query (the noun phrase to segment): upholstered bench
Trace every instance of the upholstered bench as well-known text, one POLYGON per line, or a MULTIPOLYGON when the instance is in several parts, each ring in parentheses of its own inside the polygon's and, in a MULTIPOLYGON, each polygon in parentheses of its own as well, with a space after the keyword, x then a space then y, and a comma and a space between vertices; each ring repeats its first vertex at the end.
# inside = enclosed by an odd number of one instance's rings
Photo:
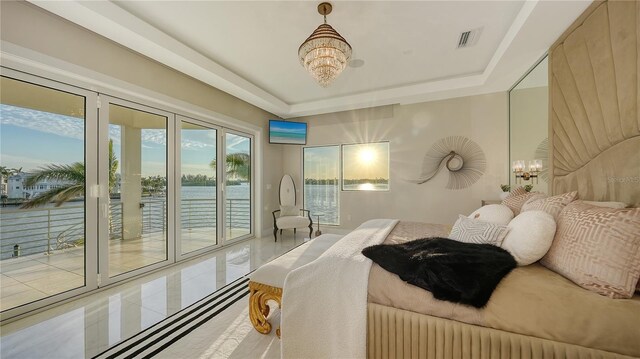
MULTIPOLYGON (((266 334, 270 333, 272 327, 267 319, 270 309, 266 302, 270 300, 274 301, 281 307, 282 292, 286 276, 291 271, 313 261, 344 236, 340 235, 328 234, 324 234, 305 243, 286 253, 272 261, 267 263, 256 270, 250 275, 249 288, 250 292, 249 303, 249 317, 255 329, 262 334, 266 334)), ((276 334, 280 337, 280 330, 277 329, 276 334)))

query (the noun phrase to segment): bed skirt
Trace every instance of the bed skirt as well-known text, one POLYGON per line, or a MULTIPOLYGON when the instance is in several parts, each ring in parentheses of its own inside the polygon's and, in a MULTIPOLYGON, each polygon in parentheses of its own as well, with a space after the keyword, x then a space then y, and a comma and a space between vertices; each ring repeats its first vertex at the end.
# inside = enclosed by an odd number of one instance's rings
POLYGON ((431 358, 435 359, 462 358, 476 359, 503 358, 569 358, 631 358, 627 356, 584 347, 477 326, 389 307, 368 302, 367 358, 431 358))

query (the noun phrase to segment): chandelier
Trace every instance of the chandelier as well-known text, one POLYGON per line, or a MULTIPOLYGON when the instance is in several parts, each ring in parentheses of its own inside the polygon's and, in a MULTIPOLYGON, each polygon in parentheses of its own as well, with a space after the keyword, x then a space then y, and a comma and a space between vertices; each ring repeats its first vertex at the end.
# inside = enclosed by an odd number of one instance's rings
POLYGON ((318 5, 318 12, 324 16, 324 23, 319 26, 302 44, 299 48, 298 53, 300 62, 312 76, 322 87, 326 87, 334 81, 346 67, 352 53, 352 49, 348 42, 326 22, 326 16, 332 12, 332 4, 324 2, 318 5))

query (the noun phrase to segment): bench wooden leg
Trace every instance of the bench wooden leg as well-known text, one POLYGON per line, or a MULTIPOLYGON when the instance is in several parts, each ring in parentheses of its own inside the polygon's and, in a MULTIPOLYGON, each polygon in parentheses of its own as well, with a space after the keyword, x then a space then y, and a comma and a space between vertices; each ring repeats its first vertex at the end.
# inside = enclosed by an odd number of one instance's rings
MULTIPOLYGON (((252 324, 259 333, 266 334, 270 333, 272 327, 267 318, 271 308, 267 305, 267 301, 272 300, 276 302, 279 308, 281 307, 282 289, 280 288, 269 286, 261 283, 249 281, 249 288, 250 292, 249 301, 249 316, 252 324)), ((278 327, 277 334, 280 338, 280 331, 278 327)))

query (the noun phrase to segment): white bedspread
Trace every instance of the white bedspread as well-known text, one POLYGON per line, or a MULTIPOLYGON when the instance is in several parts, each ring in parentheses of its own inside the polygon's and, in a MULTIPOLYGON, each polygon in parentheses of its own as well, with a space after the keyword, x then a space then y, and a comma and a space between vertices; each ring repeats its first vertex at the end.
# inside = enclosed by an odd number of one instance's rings
POLYGON ((281 346, 283 358, 364 358, 366 354, 366 323, 368 278, 372 261, 361 254, 362 249, 369 246, 382 243, 398 221, 389 219, 377 219, 366 222, 339 241, 316 260, 289 273, 285 280, 282 302, 281 327, 281 346))

